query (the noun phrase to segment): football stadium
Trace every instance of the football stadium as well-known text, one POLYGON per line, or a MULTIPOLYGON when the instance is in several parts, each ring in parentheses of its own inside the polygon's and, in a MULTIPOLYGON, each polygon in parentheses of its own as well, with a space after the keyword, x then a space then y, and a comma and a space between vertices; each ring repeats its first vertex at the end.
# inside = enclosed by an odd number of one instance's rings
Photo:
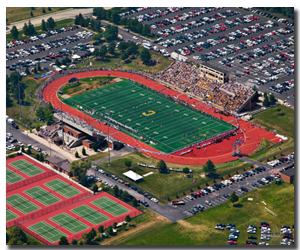
POLYGON ((238 115, 238 111, 247 106, 251 106, 252 90, 236 83, 220 83, 200 74, 196 66, 183 63, 175 63, 166 70, 154 75, 147 75, 137 72, 122 70, 104 69, 84 70, 80 72, 73 72, 54 80, 47 81, 42 87, 42 96, 46 103, 51 103, 58 113, 56 117, 66 122, 74 121, 90 131, 95 135, 110 136, 106 139, 123 143, 151 157, 173 163, 195 165, 204 164, 209 158, 216 164, 232 161, 252 153, 258 148, 262 138, 278 143, 283 140, 273 133, 241 119, 238 115), (96 77, 100 76, 112 76, 118 78, 118 81, 105 85, 92 87, 70 95, 59 95, 61 88, 72 78, 78 79, 96 77))

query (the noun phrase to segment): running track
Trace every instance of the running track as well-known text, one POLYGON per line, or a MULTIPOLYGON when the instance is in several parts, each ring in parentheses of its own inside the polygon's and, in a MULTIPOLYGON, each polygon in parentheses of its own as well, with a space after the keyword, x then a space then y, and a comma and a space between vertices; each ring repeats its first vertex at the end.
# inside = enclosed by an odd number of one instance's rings
MULTIPOLYGON (((216 164, 232 161, 238 159, 238 157, 232 157, 232 149, 233 151, 232 143, 237 139, 243 139, 244 141, 241 147, 241 153, 244 155, 248 155, 255 151, 258 148, 262 138, 269 140, 275 143, 280 142, 280 139, 273 133, 251 125, 251 123, 239 119, 240 130, 239 134, 221 142, 207 146, 206 150, 193 148, 193 152, 180 156, 180 151, 172 155, 160 155, 147 152, 142 152, 147 155, 156 159, 163 159, 167 162, 188 165, 204 165, 209 158, 216 164)), ((61 103, 57 96, 58 89, 67 82, 71 77, 84 78, 92 76, 106 76, 109 74, 116 77, 128 78, 145 85, 151 88, 162 92, 171 96, 180 95, 179 98, 194 104, 197 109, 200 109, 211 115, 215 116, 235 125, 237 124, 233 116, 226 116, 214 113, 217 109, 210 107, 196 99, 190 99, 185 95, 172 89, 169 89, 162 85, 154 81, 133 73, 118 71, 87 71, 64 76, 53 81, 45 87, 42 94, 44 99, 48 104, 50 101, 55 108, 60 109, 61 107, 61 103)), ((161 152, 156 149, 125 134, 111 127, 110 128, 110 134, 114 133, 113 137, 129 145, 154 152, 161 152)), ((91 117, 63 103, 62 104, 62 110, 74 116, 84 120, 89 124, 96 124, 93 127, 104 132, 107 131, 107 125, 100 123, 91 117)))

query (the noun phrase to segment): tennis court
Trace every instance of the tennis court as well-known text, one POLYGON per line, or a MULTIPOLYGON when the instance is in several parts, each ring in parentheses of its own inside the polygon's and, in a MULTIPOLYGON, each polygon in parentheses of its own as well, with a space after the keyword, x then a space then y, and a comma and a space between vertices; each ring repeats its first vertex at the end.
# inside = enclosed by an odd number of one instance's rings
POLYGON ((73 187, 69 184, 65 182, 60 179, 56 179, 54 180, 43 184, 58 193, 67 198, 74 196, 81 193, 81 191, 73 187))
POLYGON ((108 117, 104 114, 106 110, 110 111, 110 123, 120 128, 123 132, 140 140, 165 153, 170 153, 180 149, 228 131, 234 128, 231 124, 225 122, 205 113, 201 113, 196 110, 178 103, 156 92, 141 84, 128 80, 108 86, 100 88, 90 92, 81 94, 68 99, 64 100, 66 104, 79 110, 84 111, 94 118, 99 120, 106 121, 108 117))
POLYGON ((23 159, 20 160, 16 161, 9 164, 11 166, 22 172, 27 175, 31 177, 46 171, 42 169, 23 159))
POLYGON ((61 213, 63 214, 60 214, 49 219, 52 221, 66 229, 74 234, 86 229, 90 227, 88 226, 83 223, 79 221, 75 218, 66 213, 61 213))
POLYGON ((102 197, 102 198, 95 200, 92 202, 91 203, 109 213, 117 217, 117 216, 121 215, 130 211, 130 210, 121 205, 114 201, 106 197, 102 197))
POLYGON ((102 214, 98 211, 86 205, 83 205, 69 211, 71 211, 72 212, 95 225, 99 224, 105 221, 109 220, 111 219, 102 214))
POLYGON ((52 243, 53 243, 59 240, 63 236, 67 237, 69 236, 65 234, 44 221, 43 221, 36 224, 29 226, 28 228, 34 232, 47 240, 52 243))
POLYGON ((32 188, 23 192, 28 195, 34 199, 38 201, 46 206, 48 206, 57 202, 61 200, 62 199, 60 199, 47 191, 38 186, 33 188, 32 188))
POLYGON ((20 195, 19 194, 15 194, 15 195, 10 196, 6 198, 6 202, 13 207, 23 213, 26 214, 30 213, 39 209, 41 208, 30 201, 26 199, 20 195))
POLYGON ((14 219, 18 217, 19 217, 19 216, 8 209, 6 209, 6 221, 9 221, 14 219))
POLYGON ((25 179, 25 178, 19 175, 11 170, 7 168, 6 169, 6 182, 9 184, 11 184, 22 180, 25 179))

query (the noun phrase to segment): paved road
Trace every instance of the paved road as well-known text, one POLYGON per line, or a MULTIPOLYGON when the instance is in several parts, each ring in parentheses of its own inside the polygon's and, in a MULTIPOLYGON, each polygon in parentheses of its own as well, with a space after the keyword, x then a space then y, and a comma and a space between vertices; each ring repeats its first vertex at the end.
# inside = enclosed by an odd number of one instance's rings
MULTIPOLYGON (((135 150, 126 146, 125 145, 122 149, 118 150, 114 150, 113 152, 113 156, 110 157, 110 160, 120 157, 126 154, 128 154, 135 151, 135 150)), ((108 157, 107 157, 105 158, 104 158, 94 162, 96 164, 106 161, 108 161, 108 157)))

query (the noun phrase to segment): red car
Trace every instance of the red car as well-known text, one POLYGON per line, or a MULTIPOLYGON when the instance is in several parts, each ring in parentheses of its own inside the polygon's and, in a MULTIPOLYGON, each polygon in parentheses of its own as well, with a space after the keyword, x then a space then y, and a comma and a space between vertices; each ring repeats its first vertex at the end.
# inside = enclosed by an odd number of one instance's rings
POLYGON ((244 70, 243 73, 247 74, 251 73, 247 70, 244 70))
POLYGON ((227 243, 231 243, 235 245, 237 244, 237 242, 232 240, 228 240, 227 243))

